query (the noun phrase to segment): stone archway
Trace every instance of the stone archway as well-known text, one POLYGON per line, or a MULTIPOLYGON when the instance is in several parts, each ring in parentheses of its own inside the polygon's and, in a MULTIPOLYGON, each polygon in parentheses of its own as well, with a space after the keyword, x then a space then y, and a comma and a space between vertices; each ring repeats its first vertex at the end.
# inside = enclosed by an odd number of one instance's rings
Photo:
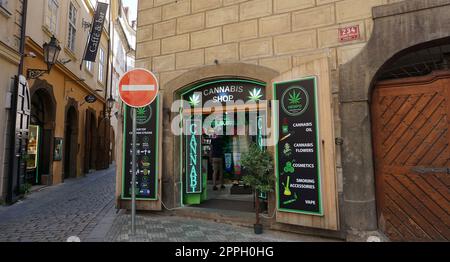
POLYGON ((84 173, 87 174, 92 170, 96 169, 97 145, 97 140, 98 132, 97 124, 96 111, 91 108, 86 109, 85 123, 84 146, 84 173))
POLYGON ((116 143, 115 145, 116 138, 114 129, 111 125, 110 128, 110 137, 109 154, 110 158, 109 159, 109 163, 110 165, 116 162, 115 155, 115 151, 116 143))
POLYGON ((376 206, 375 187, 370 111, 370 101, 372 89, 378 73, 382 68, 404 50, 422 43, 445 38, 450 35, 450 0, 411 0, 389 5, 377 7, 373 9, 374 26, 371 38, 360 54, 347 64, 340 67, 340 111, 342 122, 342 133, 344 142, 342 146, 342 159, 344 182, 344 218, 347 230, 368 231, 378 230, 376 206))
POLYGON ((64 159, 63 163, 64 179, 73 178, 77 178, 77 170, 78 148, 78 113, 78 104, 73 98, 69 98, 68 102, 65 109, 65 121, 64 144, 64 159))
POLYGON ((46 80, 36 80, 30 90, 32 104, 31 111, 31 124, 39 127, 40 133, 38 149, 38 157, 37 184, 51 185, 53 182, 53 151, 55 127, 56 109, 57 103, 53 92, 53 88, 46 80))
MULTIPOLYGON (((172 102, 180 98, 180 91, 199 82, 204 82, 212 79, 229 78, 236 78, 252 80, 256 80, 270 84, 273 79, 277 77, 281 73, 268 68, 251 64, 237 63, 231 63, 229 64, 222 64, 202 67, 185 73, 165 84, 161 87, 164 94, 163 109, 163 122, 164 136, 163 144, 164 152, 163 161, 164 170, 162 182, 163 190, 163 201, 170 207, 180 206, 180 178, 178 170, 180 170, 180 147, 179 140, 171 133, 171 120, 177 115, 171 111, 172 102)), ((267 96, 271 98, 271 88, 267 88, 267 96)))
POLYGON ((106 169, 109 167, 109 159, 110 153, 109 155, 110 147, 110 129, 111 125, 110 123, 110 119, 106 117, 106 118, 99 119, 100 122, 98 126, 97 137, 97 165, 96 163, 97 170, 106 169))

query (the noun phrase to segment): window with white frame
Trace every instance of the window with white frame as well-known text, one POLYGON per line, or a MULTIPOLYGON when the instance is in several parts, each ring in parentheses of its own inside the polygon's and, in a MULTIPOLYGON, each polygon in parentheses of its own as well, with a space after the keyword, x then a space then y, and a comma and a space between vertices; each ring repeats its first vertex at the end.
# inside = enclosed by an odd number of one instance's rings
POLYGON ((59 5, 57 0, 47 0, 46 12, 45 17, 45 24, 47 28, 51 33, 56 34, 57 30, 58 18, 58 13, 59 5))
POLYGON ((0 0, 0 7, 6 8, 8 3, 8 0, 0 0))
POLYGON ((77 14, 77 10, 73 3, 71 2, 70 1, 69 10, 69 15, 68 24, 69 22, 68 29, 68 48, 73 52, 75 52, 76 38, 76 34, 77 14))
POLYGON ((92 73, 93 73, 93 63, 90 61, 85 61, 85 66, 86 70, 92 73))
POLYGON ((104 82, 104 76, 105 58, 105 54, 104 50, 100 48, 99 51, 99 59, 98 76, 98 81, 102 83, 104 82))

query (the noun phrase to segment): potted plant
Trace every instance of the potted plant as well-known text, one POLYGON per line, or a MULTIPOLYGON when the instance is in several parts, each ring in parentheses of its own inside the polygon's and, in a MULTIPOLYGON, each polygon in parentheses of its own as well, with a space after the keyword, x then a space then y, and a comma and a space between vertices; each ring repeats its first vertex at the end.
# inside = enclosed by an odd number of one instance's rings
POLYGON ((255 194, 256 204, 256 222, 254 226, 255 234, 262 234, 262 225, 260 221, 260 205, 259 194, 273 192, 274 188, 275 179, 273 175, 273 161, 272 157, 270 153, 262 149, 256 144, 252 143, 250 147, 248 152, 243 154, 241 158, 242 167, 244 168, 245 174, 243 177, 243 182, 244 184, 253 188, 255 194))
POLYGON ((20 186, 20 194, 22 194, 25 198, 31 191, 32 185, 29 183, 25 183, 20 186))

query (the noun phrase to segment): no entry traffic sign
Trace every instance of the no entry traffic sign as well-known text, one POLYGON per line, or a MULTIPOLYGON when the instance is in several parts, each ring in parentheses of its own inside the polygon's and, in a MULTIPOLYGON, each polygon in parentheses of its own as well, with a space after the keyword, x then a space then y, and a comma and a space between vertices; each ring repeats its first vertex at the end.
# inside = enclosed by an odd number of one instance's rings
POLYGON ((150 105, 156 98, 158 94, 159 88, 157 79, 153 73, 147 70, 143 69, 135 69, 128 72, 122 76, 119 82, 119 93, 121 98, 124 103, 131 107, 138 108, 144 107, 150 105))
POLYGON ((132 214, 131 218, 132 230, 132 234, 135 234, 136 201, 136 187, 137 161, 137 112, 137 108, 146 107, 154 102, 158 95, 159 88, 157 79, 153 73, 144 69, 135 69, 128 72, 122 76, 119 82, 119 93, 123 102, 132 108, 132 117, 133 121, 132 132, 132 179, 131 183, 132 207, 132 214))

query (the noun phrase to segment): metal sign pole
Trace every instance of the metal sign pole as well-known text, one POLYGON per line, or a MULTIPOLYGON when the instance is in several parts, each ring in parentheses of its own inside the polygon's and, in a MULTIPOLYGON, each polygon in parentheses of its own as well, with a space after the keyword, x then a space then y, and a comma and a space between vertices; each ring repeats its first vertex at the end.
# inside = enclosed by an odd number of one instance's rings
POLYGON ((134 106, 132 109, 133 122, 132 131, 133 133, 132 138, 133 142, 132 151, 132 193, 131 191, 132 197, 132 222, 131 220, 132 226, 132 233, 134 236, 136 231, 135 228, 136 208, 136 168, 137 170, 136 163, 136 136, 137 124, 136 117, 137 119, 136 113, 136 109, 134 106))

